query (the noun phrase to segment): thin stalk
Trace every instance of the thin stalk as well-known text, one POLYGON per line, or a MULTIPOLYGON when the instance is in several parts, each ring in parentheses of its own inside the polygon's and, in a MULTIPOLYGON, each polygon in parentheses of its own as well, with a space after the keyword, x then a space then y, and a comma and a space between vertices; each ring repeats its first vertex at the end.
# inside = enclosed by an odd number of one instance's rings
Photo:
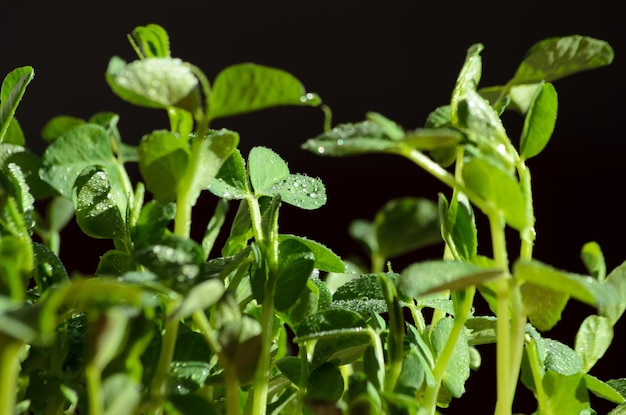
POLYGON ((20 369, 20 354, 24 343, 10 338, 0 333, 0 362, 3 362, 0 366, 0 415, 14 415, 16 400, 17 390, 16 392, 20 369))
MULTIPOLYGON (((163 330, 163 336, 160 354, 154 378, 150 390, 152 397, 160 402, 167 392, 167 384, 170 367, 173 358, 176 341, 179 325, 179 321, 169 317, 172 311, 177 308, 177 304, 170 300, 166 311, 165 326, 163 330)), ((158 415, 162 413, 162 405, 159 404, 151 410, 150 415, 158 415)))
POLYGON ((424 405, 429 414, 436 414, 436 409, 437 399, 445 371, 453 353, 471 310, 475 293, 475 287, 470 287, 466 289, 466 295, 454 320, 454 323, 443 350, 441 352, 437 358, 433 371, 434 382, 435 386, 426 388, 423 399, 424 405))
POLYGON ((520 184, 524 198, 526 217, 526 224, 520 235, 521 239, 520 259, 525 260, 532 260, 533 248, 535 237, 535 231, 534 226, 535 222, 532 192, 531 177, 529 170, 523 161, 518 162, 517 170, 520 180, 520 184))
POLYGON ((266 411, 268 386, 268 375, 271 359, 270 352, 273 340, 274 317, 275 313, 274 296, 276 281, 278 254, 278 240, 270 235, 265 235, 263 231, 262 221, 262 217, 258 200, 253 196, 249 196, 247 200, 249 208, 254 237, 256 241, 264 252, 267 268, 267 280, 265 286, 265 293, 264 300, 261 305, 261 351, 257 365, 254 382, 252 388, 252 400, 251 415, 264 415, 266 411))
POLYGON ((86 366, 85 370, 86 386, 87 390, 89 414, 92 415, 100 415, 104 413, 103 403, 104 405, 104 398, 102 392, 101 370, 92 362, 86 366))

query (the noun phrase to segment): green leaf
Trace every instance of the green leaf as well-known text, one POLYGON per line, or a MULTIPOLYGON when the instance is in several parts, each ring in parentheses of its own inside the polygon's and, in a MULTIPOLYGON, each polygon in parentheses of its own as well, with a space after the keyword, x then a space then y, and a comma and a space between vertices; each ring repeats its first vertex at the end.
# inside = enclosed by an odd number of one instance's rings
POLYGON ((448 128, 424 128, 407 132, 405 137, 402 141, 405 145, 416 150, 427 151, 443 150, 453 148, 462 141, 463 136, 459 131, 448 128))
POLYGON ((102 388, 102 392, 105 409, 104 415, 132 415, 140 404, 141 400, 141 395, 139 386, 128 374, 122 373, 117 373, 106 378, 103 383, 102 388))
POLYGON ((342 373, 337 366, 331 363, 324 363, 311 371, 308 378, 306 392, 306 398, 314 401, 331 402, 337 402, 343 394, 344 390, 344 382, 342 373))
POLYGON ((441 234, 437 206, 432 201, 422 198, 404 197, 388 201, 376 214, 374 220, 378 248, 380 255, 388 259, 396 257, 421 248, 441 242, 441 234))
POLYGON ((274 298, 276 310, 281 311, 285 310, 291 306, 297 299, 304 288, 314 268, 314 255, 306 245, 294 239, 286 239, 279 244, 278 271, 276 277, 275 298, 274 298))
POLYGON ((365 316, 371 312, 383 313, 387 311, 387 305, 385 301, 377 274, 366 274, 345 283, 341 286, 333 293, 331 307, 348 309, 359 313, 365 316))
POLYGON ((177 319, 183 319, 198 311, 204 310, 216 303, 221 297, 225 289, 224 284, 220 279, 214 278, 205 281, 196 285, 187 293, 183 302, 170 318, 177 319))
POLYGON ((165 58, 170 56, 170 44, 168 35, 165 29, 161 26, 157 24, 149 24, 145 26, 137 26, 132 32, 132 38, 136 43, 145 58, 151 58, 156 57, 165 58))
POLYGON ((602 398, 607 400, 616 404, 622 404, 626 401, 624 397, 612 386, 608 383, 603 382, 595 377, 585 373, 584 378, 587 389, 595 395, 602 398))
POLYGON ((117 240, 128 240, 128 234, 123 214, 119 209, 119 204, 112 190, 106 170, 100 166, 92 166, 84 169, 75 181, 73 200, 76 211, 77 222, 84 233, 95 238, 105 238, 117 240))
POLYGON ((482 60, 480 54, 485 47, 481 44, 477 43, 468 48, 465 60, 457 78, 455 87, 452 93, 450 108, 450 119, 453 125, 459 124, 459 116, 458 112, 460 103, 466 99, 468 94, 476 90, 482 75, 482 60))
POLYGON ((173 361, 170 365, 170 372, 171 380, 170 387, 174 393, 188 394, 192 393, 205 386, 205 384, 211 373, 211 366, 208 362, 200 361, 173 361))
POLYGON ((603 253, 598 243, 594 241, 585 243, 581 251, 581 257, 584 264, 590 274, 599 281, 602 282, 606 279, 606 265, 603 253))
POLYGON ((12 123, 16 109, 24 94, 27 86, 34 77, 34 71, 32 67, 28 66, 24 66, 13 70, 4 77, 0 91, 0 143, 5 142, 5 137, 12 123))
POLYGON ((86 121, 77 117, 66 115, 59 115, 49 120, 44 126, 41 133, 42 137, 45 141, 51 142, 78 126, 85 124, 86 121))
POLYGON ((605 317, 594 315, 589 315, 582 323, 576 335, 575 342, 575 350, 582 360, 583 366, 583 372, 587 373, 604 354, 608 349, 613 339, 613 327, 609 319, 605 317))
POLYGON ((329 156, 337 156, 356 155, 370 153, 380 153, 389 152, 399 147, 400 143, 388 136, 386 131, 381 125, 369 120, 354 124, 342 124, 338 125, 331 130, 321 134, 314 138, 308 139, 302 146, 303 149, 322 155, 329 156))
POLYGON ((307 238, 289 234, 279 235, 279 242, 288 239, 294 239, 307 246, 307 247, 313 254, 315 258, 314 267, 319 270, 329 272, 341 273, 346 272, 346 266, 339 256, 334 253, 334 252, 324 245, 316 241, 307 238))
POLYGON ((267 108, 285 105, 298 105, 317 106, 322 102, 316 94, 307 93, 303 85, 292 75, 279 69, 250 63, 244 63, 227 67, 220 72, 214 81, 212 91, 209 97, 209 117, 213 119, 256 111, 267 108))
POLYGON ((241 199, 250 192, 247 178, 245 162, 239 150, 235 149, 229 158, 225 160, 217 175, 210 181, 208 190, 217 196, 228 200, 235 199, 241 199))
POLYGON ((33 242, 33 252, 36 265, 36 269, 34 277, 41 294, 49 288, 57 284, 65 283, 69 281, 69 276, 64 265, 58 256, 46 246, 37 242, 33 242))
POLYGON ((441 232, 444 240, 447 246, 452 252, 455 258, 469 262, 476 256, 478 243, 477 236, 477 230, 473 211, 470 203, 465 195, 455 191, 450 205, 442 193, 439 194, 439 219, 441 223, 441 232))
POLYGON ((569 375, 565 375, 552 371, 547 371, 543 378, 543 388, 545 393, 542 397, 546 400, 540 398, 538 402, 541 413, 559 415, 580 414, 590 408, 589 399, 584 379, 581 373, 569 375))
POLYGON ((135 105, 152 108, 166 109, 170 107, 178 107, 195 114, 200 108, 200 96, 198 82, 189 65, 176 58, 154 57, 135 61, 128 64, 118 57, 113 57, 109 63, 106 74, 106 79, 113 92, 123 99, 135 105))
POLYGON ((160 281, 168 287, 180 292, 186 292, 193 286, 200 271, 201 265, 204 261, 204 254, 200 246, 192 240, 170 236, 166 238, 162 238, 160 242, 141 249, 135 250, 133 254, 133 259, 150 271, 159 276, 160 281))
POLYGON ((136 249, 145 247, 161 240, 162 237, 170 234, 168 226, 175 216, 176 208, 175 203, 163 204, 153 200, 143 205, 136 223, 133 229, 132 239, 136 249))
POLYGON ((525 118, 520 145, 520 156, 524 158, 528 159, 537 155, 544 149, 551 137, 556 121, 558 105, 558 100, 556 91, 552 84, 548 83, 542 83, 535 94, 525 118))
POLYGON ((287 164, 277 153, 270 149, 265 147, 255 147, 250 150, 248 158, 248 167, 251 183, 255 193, 259 195, 268 195, 272 196, 275 194, 271 190, 274 185, 288 177, 290 173, 287 164))
POLYGON ((168 203, 175 200, 179 184, 187 171, 190 155, 189 147, 186 139, 173 134, 168 131, 156 131, 141 138, 138 150, 139 154, 139 169, 149 191, 153 193, 156 199, 162 203, 168 203))
POLYGON ((102 165, 106 170, 118 203, 124 203, 120 207, 120 211, 125 212, 127 196, 123 186, 109 135, 103 127, 95 124, 83 124, 71 130, 51 143, 44 152, 40 172, 41 178, 48 183, 66 198, 71 199, 73 186, 76 179, 85 168, 95 165, 102 165))
POLYGON ((537 43, 530 48, 509 84, 525 84, 536 83, 542 80, 549 82, 583 71, 608 65, 613 61, 614 53, 611 47, 607 42, 589 37, 576 35, 561 37, 556 37, 545 39, 537 43))
MULTIPOLYGON (((470 374, 470 369, 469 365, 470 361, 468 344, 463 331, 461 331, 459 338, 455 345, 452 355, 444 372, 443 381, 443 385, 450 394, 454 397, 460 397, 465 391, 465 383, 470 374)), ((439 320, 433 328, 431 336, 431 342, 435 356, 438 356, 443 350, 447 342, 454 323, 454 319, 446 317, 439 320)))
POLYGON ((514 275, 521 281, 526 281, 536 285, 566 294, 578 300, 593 306, 609 307, 614 306, 618 303, 617 293, 607 285, 602 284, 591 277, 560 271, 538 261, 519 261, 514 264, 513 271, 514 275))
POLYGON ((543 363, 545 369, 559 374, 568 376, 582 373, 583 365, 582 360, 576 352, 568 346, 556 340, 546 338, 542 340, 546 353, 543 363))
POLYGON ((492 162, 489 158, 479 157, 473 157, 463 165, 462 175, 466 186, 492 204, 503 214, 506 222, 513 228, 521 232, 525 227, 527 222, 524 198, 519 183, 513 174, 502 168, 499 164, 492 162))
POLYGON ((563 292, 554 290, 528 282, 521 287, 522 297, 522 301, 530 322, 540 331, 547 331, 554 327, 561 318, 562 313, 569 299, 569 295, 563 292))
POLYGON ((498 270, 486 270, 472 264, 459 261, 449 260, 430 260, 411 265, 404 269, 397 281, 397 288, 400 295, 405 298, 418 298, 424 295, 441 291, 462 289, 471 286, 475 286, 502 276, 502 271, 498 270))
POLYGON ((359 314, 347 310, 337 309, 327 309, 309 317, 298 327, 297 336, 302 338, 322 335, 327 332, 335 332, 344 329, 362 329, 368 325, 359 314))
POLYGON ((30 241, 10 235, 0 238, 0 296, 4 296, 18 300, 22 300, 25 293, 29 278, 29 274, 34 266, 30 241))
POLYGON ((138 267, 129 253, 121 250, 111 249, 103 254, 100 258, 95 274, 98 276, 120 276, 126 273, 136 271, 138 267))
POLYGON ((282 180, 274 185, 269 191, 262 192, 272 196, 277 194, 281 196, 281 200, 286 203, 303 209, 312 210, 316 209, 324 205, 327 199, 325 186, 320 179, 311 177, 301 174, 290 174, 282 180))
POLYGON ((599 309, 600 315, 604 316, 609 318, 614 326, 626 309, 626 262, 623 262, 609 273, 603 285, 606 289, 614 294, 618 298, 612 303, 600 304, 599 309))

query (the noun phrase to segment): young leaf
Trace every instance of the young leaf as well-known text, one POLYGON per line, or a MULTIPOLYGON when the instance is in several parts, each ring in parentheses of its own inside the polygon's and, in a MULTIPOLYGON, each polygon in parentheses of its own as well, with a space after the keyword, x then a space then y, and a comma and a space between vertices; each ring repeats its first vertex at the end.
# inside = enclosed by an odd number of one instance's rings
POLYGON ((586 317, 581 325, 576 335, 575 342, 575 351, 581 357, 583 364, 583 372, 587 373, 604 354, 610 345, 613 339, 613 327, 609 319, 605 317, 594 315, 586 317))
POLYGON ((617 301, 612 303, 600 304, 599 310, 601 315, 609 318, 613 325, 619 320, 626 308, 626 262, 624 262, 611 271, 604 282, 603 286, 612 293, 617 296, 617 301))
POLYGON ((460 103, 465 100, 470 92, 475 91, 480 81, 482 74, 482 60, 480 54, 485 47, 479 43, 471 46, 467 51, 464 64, 457 77, 456 84, 452 94, 450 108, 450 118, 453 125, 459 124, 459 116, 458 112, 460 103))
POLYGON ((387 305, 383 296, 380 283, 378 278, 378 274, 366 274, 352 280, 339 287, 333 294, 331 306, 334 307, 348 309, 366 316, 370 312, 384 313, 387 312, 387 305))
POLYGON ((24 66, 13 70, 5 76, 0 91, 0 144, 5 140, 5 136, 12 123, 16 109, 24 94, 27 86, 34 77, 34 71, 32 67, 28 66, 24 66))
POLYGON ((465 195, 457 192, 456 191, 450 204, 442 193, 439 194, 439 220, 441 223, 441 232, 444 240, 447 246, 452 252, 456 258, 470 263, 477 253, 477 230, 473 211, 470 203, 465 195))
POLYGON ((446 290, 455 290, 477 285, 481 284, 499 277, 503 274, 501 270, 486 270, 472 264, 459 261, 445 260, 430 260, 411 265, 404 270, 400 275, 397 281, 397 285, 398 293, 404 298, 418 298, 427 294, 433 293, 446 290))
POLYGON ((250 192, 246 173, 245 162, 239 150, 235 149, 230 157, 225 160, 217 175, 209 182, 208 190, 217 196, 228 200, 237 199, 241 199, 250 192))
POLYGON ((224 69, 219 73, 214 81, 212 90, 209 99, 209 117, 213 119, 256 111, 272 107, 284 105, 298 105, 317 106, 322 102, 317 95, 306 92, 304 86, 292 75, 279 69, 250 63, 244 63, 231 66, 224 69))
POLYGON ((332 250, 318 242, 306 238, 288 234, 279 235, 279 242, 288 239, 294 239, 303 244, 312 252, 315 258, 314 268, 320 270, 329 272, 342 273, 346 271, 346 266, 339 256, 336 255, 332 250))
MULTIPOLYGON (((585 384, 588 390, 597 396, 617 404, 623 404, 626 400, 615 388, 608 383, 606 383, 586 373, 584 376, 585 384)), ((614 415, 616 414, 610 413, 614 415)))
POLYGON ((274 185, 288 177, 290 173, 287 164, 277 153, 270 149, 265 147, 255 147, 250 150, 248 158, 248 167, 250 179, 255 194, 262 195, 273 195, 271 190, 274 185))
POLYGON ((294 239, 286 239, 279 244, 279 253, 278 272, 276 278, 275 298, 274 298, 276 310, 281 311, 285 310, 291 306, 296 300, 306 285, 307 281, 313 270, 314 266, 314 256, 307 246, 300 242, 294 239))
POLYGON ((132 37, 142 54, 141 58, 150 58, 155 57, 166 58, 170 56, 170 44, 168 35, 165 29, 161 26, 157 24, 149 24, 145 26, 137 26, 132 32, 132 37))
POLYGON ((176 197, 179 184, 186 173, 190 156, 190 151, 186 138, 179 137, 167 131, 156 131, 143 137, 139 145, 139 168, 148 190, 154 194, 155 199, 164 204, 174 201, 176 197))
POLYGON ((106 170, 100 166, 92 166, 84 169, 76 179, 74 188, 73 201, 76 211, 76 219, 81 229, 86 234, 95 238, 105 238, 117 240, 128 240, 128 233, 123 214, 119 209, 119 204, 112 190, 106 170))
POLYGON ((118 170, 118 165, 111 144, 111 140, 106 130, 101 126, 94 124, 84 124, 72 129, 49 145, 44 152, 40 172, 40 176, 63 196, 68 199, 72 199, 72 190, 76 179, 86 167, 97 165, 103 166, 106 170, 118 203, 123 203, 120 207, 120 211, 125 212, 127 195, 122 184, 123 181, 118 170))
POLYGON ((462 175, 466 186, 491 203, 502 212, 507 223, 514 229, 521 231, 525 228, 527 222, 525 204, 521 189, 518 181, 513 175, 489 158, 485 157, 473 157, 463 165, 462 175))
POLYGON ((528 159, 537 155, 543 150, 551 137, 556 122, 558 103, 557 93, 552 84, 542 82, 534 96, 524 122, 520 145, 520 157, 528 159))
POLYGON ((316 209, 324 205, 327 199, 325 186, 320 179, 311 177, 301 174, 290 174, 279 182, 274 185, 269 191, 263 191, 261 194, 265 193, 270 196, 276 195, 280 195, 283 202, 303 209, 312 210, 316 209))
POLYGON ((581 251, 581 258, 589 273, 600 282, 604 281, 606 277, 606 265, 603 253, 598 243, 594 241, 585 243, 581 251))
POLYGON ((200 102, 199 83, 188 64, 177 58, 154 57, 132 62, 128 64, 123 60, 114 56, 109 63, 106 74, 106 79, 113 92, 123 99, 135 105, 152 108, 166 109, 170 107, 177 107, 187 110, 194 115, 200 108, 200 102))

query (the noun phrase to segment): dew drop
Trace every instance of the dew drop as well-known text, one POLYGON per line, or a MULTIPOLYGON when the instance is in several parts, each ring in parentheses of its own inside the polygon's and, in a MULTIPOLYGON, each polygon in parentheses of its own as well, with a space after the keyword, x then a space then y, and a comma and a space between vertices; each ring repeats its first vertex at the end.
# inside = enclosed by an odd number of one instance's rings
POLYGON ((318 153, 320 154, 324 154, 325 152, 325 148, 323 146, 319 146, 317 150, 318 153))

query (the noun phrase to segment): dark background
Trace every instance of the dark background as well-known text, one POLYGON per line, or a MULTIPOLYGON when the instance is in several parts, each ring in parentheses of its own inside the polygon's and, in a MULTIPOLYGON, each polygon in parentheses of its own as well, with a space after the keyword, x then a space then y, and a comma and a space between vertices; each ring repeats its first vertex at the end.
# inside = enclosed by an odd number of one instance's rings
MULTIPOLYGON (((584 272, 579 252, 584 243, 595 239, 603 249, 609 271, 626 259, 624 246, 623 181, 626 176, 623 167, 624 134, 622 125, 626 51, 624 47, 625 16, 617 2, 601 0, 590 2, 540 1, 511 2, 479 0, 474 2, 362 1, 345 0, 323 1, 119 1, 98 2, 62 0, 38 3, 2 0, 0 34, 0 76, 21 65, 33 65, 36 75, 16 113, 31 148, 41 155, 43 144, 39 133, 45 122, 55 115, 66 114, 86 118, 99 111, 113 111, 121 115, 120 130, 126 143, 136 144, 144 133, 167 126, 165 113, 131 106, 114 96, 103 78, 109 58, 116 54, 130 61, 135 56, 125 36, 136 26, 158 22, 170 33, 172 55, 197 64, 211 79, 225 66, 246 61, 273 66, 289 71, 301 80, 309 91, 318 93, 333 110, 333 123, 362 121, 367 111, 378 111, 409 129, 422 126, 430 110, 447 102, 470 44, 484 43, 482 87, 507 82, 529 47, 545 37, 579 34, 607 40, 616 51, 613 65, 555 82, 560 104, 556 130, 546 151, 528 163, 533 173, 538 235, 535 258, 571 272, 584 272)), ((422 196, 436 200, 437 193, 449 191, 412 163, 395 156, 366 156, 340 159, 319 157, 301 150, 299 145, 322 130, 322 113, 314 108, 279 108, 216 122, 213 127, 227 127, 241 133, 241 150, 245 155, 253 145, 270 146, 289 162, 291 170, 322 178, 327 187, 328 204, 317 211, 302 211, 285 205, 281 212, 281 232, 303 235, 326 244, 343 257, 363 254, 358 245, 348 237, 347 226, 353 218, 370 218, 385 201, 398 196, 422 196)), ((108 247, 106 242, 89 240, 71 224, 63 234, 62 258, 70 272, 93 272, 97 259, 108 247)), ((494 403, 493 362, 485 346, 484 367, 468 384, 467 397, 453 404, 448 413, 461 413, 471 400, 475 413, 492 411, 494 403)), ((616 325, 616 339, 606 357, 591 372, 604 379, 626 376, 620 350, 626 346, 625 324, 616 325)), ((563 323, 545 336, 554 337, 572 346, 576 327, 592 309, 571 301, 566 310, 563 323)), ((215 200, 205 194, 195 212, 197 230, 203 228, 215 200)), ((441 253, 439 247, 398 259, 396 267, 441 253)), ((517 138, 522 119, 514 114, 505 118, 510 137, 517 138)), ((529 412, 535 408, 521 402, 517 409, 529 412)))

